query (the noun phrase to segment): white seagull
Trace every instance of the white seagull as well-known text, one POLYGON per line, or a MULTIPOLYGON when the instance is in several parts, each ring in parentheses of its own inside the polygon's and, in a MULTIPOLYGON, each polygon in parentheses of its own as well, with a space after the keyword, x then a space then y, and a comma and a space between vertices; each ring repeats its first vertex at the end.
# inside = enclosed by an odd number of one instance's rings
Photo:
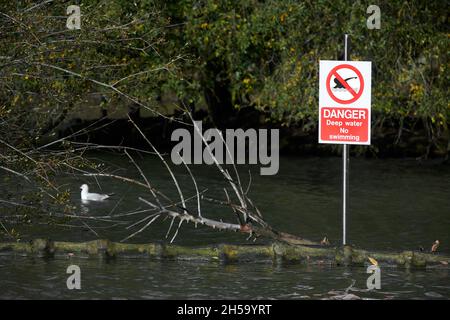
POLYGON ((112 194, 103 194, 93 193, 89 193, 89 188, 87 184, 84 184, 80 187, 81 191, 81 199, 84 201, 102 201, 108 199, 112 194))

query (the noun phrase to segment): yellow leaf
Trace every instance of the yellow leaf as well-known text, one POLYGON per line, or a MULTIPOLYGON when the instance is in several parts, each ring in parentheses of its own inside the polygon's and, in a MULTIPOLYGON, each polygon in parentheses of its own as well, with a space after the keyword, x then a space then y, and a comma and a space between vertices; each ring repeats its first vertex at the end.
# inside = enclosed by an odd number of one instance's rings
POLYGON ((375 258, 368 257, 369 261, 373 264, 371 265, 378 266, 378 264, 377 260, 373 259, 375 258))

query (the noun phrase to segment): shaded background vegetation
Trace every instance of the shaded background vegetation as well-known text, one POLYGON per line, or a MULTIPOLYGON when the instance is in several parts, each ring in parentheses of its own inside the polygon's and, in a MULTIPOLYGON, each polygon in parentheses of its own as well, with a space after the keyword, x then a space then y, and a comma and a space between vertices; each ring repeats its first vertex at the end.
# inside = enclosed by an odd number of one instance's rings
POLYGON ((373 121, 372 125, 375 138, 395 130, 395 143, 400 143, 405 132, 419 131, 428 141, 427 156, 432 146, 440 156, 447 153, 449 107, 448 102, 448 24, 447 5, 445 1, 379 1, 381 12, 381 30, 369 30, 366 26, 368 1, 362 1, 224 1, 167 1, 149 0, 132 2, 123 0, 105 1, 91 0, 79 2, 83 16, 82 29, 73 31, 65 29, 65 10, 70 1, 44 3, 31 1, 4 2, 2 6, 2 40, 1 44, 2 70, 2 117, 21 114, 19 129, 21 137, 26 130, 33 140, 39 140, 39 135, 50 133, 65 117, 67 110, 86 101, 89 94, 99 94, 98 107, 108 110, 111 106, 132 104, 152 110, 153 114, 169 112, 160 105, 161 96, 171 95, 178 104, 182 102, 194 109, 206 107, 214 124, 219 127, 242 125, 248 120, 241 111, 247 108, 260 111, 261 117, 252 117, 251 125, 275 124, 315 132, 317 125, 318 78, 318 60, 342 58, 343 33, 349 33, 351 38, 351 59, 373 61, 373 121))
POLYGON ((352 40, 350 59, 372 61, 373 69, 372 107, 373 111, 373 134, 382 136, 392 131, 393 143, 401 143, 404 131, 419 130, 427 139, 426 155, 434 146, 441 155, 447 153, 449 107, 448 102, 448 27, 447 4, 441 1, 380 1, 376 3, 381 9, 381 30, 370 30, 366 27, 367 7, 373 2, 359 1, 173 1, 165 8, 177 22, 185 24, 171 33, 171 44, 176 46, 177 40, 188 44, 187 50, 195 59, 183 66, 184 76, 188 81, 178 82, 178 94, 195 103, 204 98, 217 125, 229 125, 235 110, 250 106, 265 113, 265 121, 274 121, 283 126, 295 126, 307 131, 317 127, 318 75, 318 60, 323 59, 342 59, 343 34, 347 32, 352 40))

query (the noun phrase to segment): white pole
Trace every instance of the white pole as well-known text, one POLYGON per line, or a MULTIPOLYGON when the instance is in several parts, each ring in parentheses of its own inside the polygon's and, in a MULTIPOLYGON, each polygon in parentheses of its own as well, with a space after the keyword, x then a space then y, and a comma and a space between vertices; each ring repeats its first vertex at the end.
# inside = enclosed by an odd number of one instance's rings
MULTIPOLYGON (((343 158, 342 156, 343 164, 343 245, 346 245, 346 222, 347 196, 347 191, 348 167, 349 157, 348 152, 349 154, 348 145, 344 143, 343 148, 343 158)), ((345 47, 344 52, 344 60, 347 61, 348 59, 348 34, 345 34, 344 47, 345 47)))

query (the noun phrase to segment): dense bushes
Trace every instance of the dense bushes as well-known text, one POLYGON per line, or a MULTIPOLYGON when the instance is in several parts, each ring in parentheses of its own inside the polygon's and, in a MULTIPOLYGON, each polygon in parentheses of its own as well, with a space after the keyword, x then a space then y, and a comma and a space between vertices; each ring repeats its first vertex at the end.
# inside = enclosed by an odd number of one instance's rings
POLYGON ((252 106, 269 114, 271 119, 286 125, 302 123, 315 127, 317 115, 318 87, 318 60, 323 59, 339 59, 342 51, 343 33, 349 33, 352 43, 351 60, 368 60, 373 62, 373 86, 372 93, 374 126, 382 126, 387 118, 398 126, 410 125, 410 130, 418 120, 425 134, 435 137, 447 134, 450 111, 448 104, 448 25, 445 1, 381 1, 377 3, 381 10, 381 30, 369 30, 366 25, 368 2, 339 0, 327 1, 270 1, 225 1, 204 0, 200 1, 171 1, 163 11, 181 26, 172 30, 171 36, 174 43, 187 44, 185 51, 191 54, 192 60, 184 64, 184 81, 177 83, 178 94, 196 103, 206 96, 210 108, 237 108, 252 106))
POLYGON ((82 1, 82 30, 66 31, 64 13, 68 3, 45 4, 28 11, 35 2, 26 0, 3 5, 1 20, 3 37, 0 47, 2 81, 0 115, 21 121, 22 136, 35 137, 50 132, 75 104, 82 103, 90 92, 103 96, 103 108, 126 101, 158 110, 158 98, 167 92, 192 106, 206 104, 217 126, 224 125, 237 109, 250 106, 266 113, 266 120, 286 126, 299 126, 306 129, 316 127, 318 92, 318 60, 323 59, 339 59, 342 51, 343 33, 349 33, 352 42, 351 55, 352 60, 369 60, 373 62, 373 127, 382 130, 386 122, 398 128, 400 139, 405 125, 411 131, 419 125, 432 144, 447 135, 450 112, 448 105, 448 34, 447 7, 445 1, 381 1, 377 3, 381 9, 381 30, 369 30, 366 25, 368 1, 322 0, 249 0, 245 1, 223 0, 187 0, 173 1, 149 0, 132 2, 124 0, 105 1, 97 0, 82 1))

